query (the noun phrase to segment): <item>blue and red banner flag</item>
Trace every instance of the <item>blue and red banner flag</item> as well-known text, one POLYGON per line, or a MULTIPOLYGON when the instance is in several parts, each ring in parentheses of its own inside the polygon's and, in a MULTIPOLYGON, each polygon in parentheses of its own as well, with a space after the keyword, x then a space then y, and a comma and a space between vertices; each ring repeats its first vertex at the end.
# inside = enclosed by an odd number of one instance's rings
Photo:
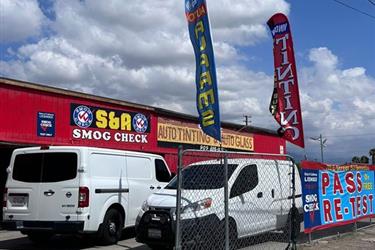
POLYGON ((316 162, 302 161, 301 166, 302 190, 304 217, 304 232, 309 233, 313 231, 352 223, 358 220, 370 217, 375 217, 375 165, 328 165, 316 162))
POLYGON ((200 126, 203 132, 221 142, 221 128, 219 106, 218 92, 214 56, 210 31, 210 28, 206 2, 205 0, 185 0, 185 12, 188 23, 190 39, 194 49, 196 61, 196 83, 197 93, 196 98, 197 104, 197 108, 199 115, 200 126))
POLYGON ((296 66, 290 25, 287 18, 284 14, 278 13, 270 18, 267 23, 271 31, 273 38, 274 70, 274 89, 271 100, 270 107, 270 112, 281 126, 279 130, 283 138, 292 143, 303 148, 304 148, 304 136, 301 110, 298 84, 296 66))

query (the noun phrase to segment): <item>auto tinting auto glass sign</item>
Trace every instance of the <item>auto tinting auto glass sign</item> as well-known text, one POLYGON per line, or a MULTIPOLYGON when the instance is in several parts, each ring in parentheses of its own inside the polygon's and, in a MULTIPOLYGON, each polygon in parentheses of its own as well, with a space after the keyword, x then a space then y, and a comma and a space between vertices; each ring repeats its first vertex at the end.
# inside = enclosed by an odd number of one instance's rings
POLYGON ((304 218, 305 233, 340 225, 352 223, 357 220, 369 217, 375 217, 375 202, 374 198, 375 194, 374 180, 375 166, 361 165, 327 165, 314 162, 303 161, 301 165, 302 169, 301 176, 302 182, 304 218))
POLYGON ((54 137, 55 135, 55 115, 54 113, 44 112, 38 112, 37 115, 37 135, 41 137, 54 137))
POLYGON ((185 12, 188 23, 189 34, 194 49, 196 60, 196 83, 197 95, 196 93, 197 108, 199 116, 200 125, 203 132, 221 142, 221 129, 219 107, 218 93, 215 64, 208 16, 206 4, 206 0, 185 0, 185 12))

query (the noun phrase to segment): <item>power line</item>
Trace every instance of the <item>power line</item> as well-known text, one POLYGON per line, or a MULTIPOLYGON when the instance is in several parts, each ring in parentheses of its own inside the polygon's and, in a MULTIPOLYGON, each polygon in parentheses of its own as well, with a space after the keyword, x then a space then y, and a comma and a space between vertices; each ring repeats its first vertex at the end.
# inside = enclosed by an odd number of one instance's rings
POLYGON ((327 137, 351 137, 364 136, 368 136, 375 135, 375 133, 367 133, 363 134, 356 134, 340 135, 324 135, 327 137))
POLYGON ((371 1, 373 0, 368 0, 369 3, 375 6, 375 2, 371 1))
MULTIPOLYGON (((356 137, 365 136, 369 136, 374 135, 375 137, 375 133, 366 133, 364 134, 356 134, 340 135, 323 135, 326 137, 356 137)), ((308 137, 310 136, 306 136, 304 137, 308 137)))
MULTIPOLYGON (((346 7, 358 12, 371 18, 375 19, 375 16, 372 15, 362 11, 347 4, 337 0, 332 0, 335 1, 337 3, 338 3, 346 7)), ((373 4, 373 2, 369 1, 370 2, 373 4)))

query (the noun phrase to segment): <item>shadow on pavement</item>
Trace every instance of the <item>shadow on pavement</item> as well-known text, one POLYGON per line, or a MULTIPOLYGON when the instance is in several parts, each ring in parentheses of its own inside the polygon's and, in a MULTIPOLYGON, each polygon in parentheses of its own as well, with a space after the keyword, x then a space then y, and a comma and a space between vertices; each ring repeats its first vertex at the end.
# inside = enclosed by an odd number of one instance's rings
MULTIPOLYGON (((78 236, 70 235, 56 235, 47 242, 45 244, 39 245, 34 244, 29 240, 27 236, 22 236, 14 239, 0 240, 0 249, 17 250, 35 250, 39 249, 58 250, 77 250, 91 248, 101 247, 101 245, 96 243, 96 239, 94 235, 82 235, 78 236)), ((121 240, 129 239, 135 237, 135 232, 134 228, 124 229, 121 240)), ((130 247, 124 245, 125 249, 130 247)), ((121 247, 121 243, 117 245, 121 247)))

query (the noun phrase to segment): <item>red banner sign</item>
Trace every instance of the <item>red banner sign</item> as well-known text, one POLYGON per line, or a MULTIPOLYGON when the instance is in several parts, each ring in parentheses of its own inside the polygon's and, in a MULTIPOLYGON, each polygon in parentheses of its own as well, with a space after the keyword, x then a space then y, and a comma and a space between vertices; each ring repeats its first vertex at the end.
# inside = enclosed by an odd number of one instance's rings
POLYGON ((270 111, 277 121, 282 127, 278 130, 283 134, 283 138, 290 142, 303 148, 304 148, 304 138, 302 118, 299 95, 297 75, 294 54, 292 38, 290 29, 290 25, 286 16, 280 13, 277 13, 270 18, 267 23, 271 31, 273 38, 274 68, 275 66, 274 79, 274 90, 271 101, 270 107, 270 111))

